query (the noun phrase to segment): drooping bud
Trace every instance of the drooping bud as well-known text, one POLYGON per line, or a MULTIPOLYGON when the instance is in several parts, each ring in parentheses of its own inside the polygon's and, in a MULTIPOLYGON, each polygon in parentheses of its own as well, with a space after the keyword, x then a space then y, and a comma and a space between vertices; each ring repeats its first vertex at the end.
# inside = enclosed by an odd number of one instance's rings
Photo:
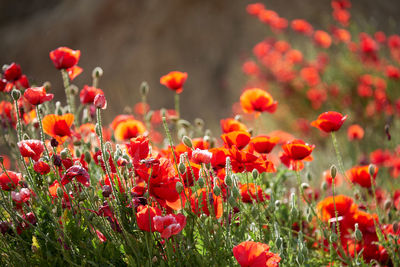
POLYGON ((92 77, 93 79, 101 77, 103 74, 103 69, 100 67, 95 67, 92 72, 92 77))
POLYGON ((230 175, 226 175, 225 180, 225 184, 230 187, 231 185, 232 187, 232 177, 230 175))
POLYGON ((393 230, 396 234, 399 229, 399 224, 400 223, 396 222, 394 223, 393 224, 393 230))
POLYGON ((142 96, 147 96, 149 92, 149 86, 147 82, 145 81, 143 81, 140 86, 140 92, 142 96))
POLYGON ((187 136, 183 136, 182 140, 183 144, 184 144, 188 147, 192 149, 193 149, 193 147, 192 140, 187 136))
POLYGON ((326 189, 327 191, 328 185, 326 181, 325 181, 324 180, 321 184, 321 189, 325 191, 326 189))
POLYGON ((11 93, 11 95, 14 101, 18 101, 19 100, 21 96, 21 92, 18 90, 14 88, 11 93))
POLYGON ((302 182, 301 187, 303 190, 310 188, 310 185, 307 183, 303 183, 302 182))
POLYGON ((253 179, 256 180, 258 178, 259 174, 258 170, 257 169, 253 169, 252 174, 253 179))
POLYGON ((61 159, 67 159, 69 154, 69 150, 67 148, 63 149, 60 153, 61 159))
POLYGON ((231 195, 228 199, 228 203, 233 207, 236 207, 236 201, 234 197, 232 196, 231 195))
POLYGON ((202 188, 203 188, 205 183, 203 178, 201 177, 199 177, 198 181, 197 181, 199 186, 202 188))
POLYGON ((214 194, 217 196, 219 196, 221 192, 221 190, 219 186, 215 185, 213 189, 214 194))
POLYGON ((202 128, 204 125, 204 120, 200 118, 196 118, 194 121, 194 123, 197 127, 202 128))
POLYGON ((376 170, 376 166, 374 164, 370 164, 368 168, 369 173, 372 178, 375 174, 376 170))
POLYGON ((182 183, 181 182, 177 182, 176 185, 176 190, 179 195, 184 189, 184 187, 182 183))
POLYGON ((392 201, 389 199, 387 199, 384 203, 384 208, 385 210, 389 210, 392 206, 392 201))
POLYGON ((186 166, 182 163, 184 162, 180 162, 178 166, 179 171, 181 175, 182 175, 186 173, 186 166))
POLYGON ((337 173, 337 169, 335 165, 332 165, 330 169, 330 172, 332 179, 335 179, 337 173))

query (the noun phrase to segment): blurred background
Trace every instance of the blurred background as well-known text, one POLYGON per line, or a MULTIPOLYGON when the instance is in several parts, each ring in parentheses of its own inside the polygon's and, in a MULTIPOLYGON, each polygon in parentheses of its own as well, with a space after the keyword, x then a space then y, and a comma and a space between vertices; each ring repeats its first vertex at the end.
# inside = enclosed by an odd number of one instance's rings
MULTIPOLYGON (((106 118, 109 123, 114 116, 123 112, 125 106, 131 107, 140 100, 139 87, 142 81, 147 81, 150 86, 149 101, 152 109, 158 109, 162 107, 173 108, 173 93, 159 84, 159 78, 170 71, 178 70, 187 72, 189 76, 181 97, 181 109, 184 118, 191 120, 198 116, 206 120, 206 124, 209 128, 216 129, 220 119, 232 115, 232 104, 237 101, 247 77, 240 71, 243 60, 250 56, 252 47, 266 37, 267 28, 256 19, 246 14, 246 5, 256 1, 238 0, 84 0, 79 1, 65 0, 22 0, 14 1, 0 0, 0 7, 0 64, 18 62, 32 83, 41 84, 46 81, 50 81, 57 99, 65 99, 60 74, 54 67, 48 56, 48 52, 62 45, 81 50, 81 58, 79 64, 85 71, 73 82, 80 88, 85 84, 91 84, 91 72, 94 67, 101 66, 105 72, 98 86, 104 90, 109 103, 106 118)), ((315 28, 326 28, 331 11, 330 1, 301 0, 270 0, 262 1, 268 8, 277 11, 279 15, 288 19, 304 18, 313 24, 315 28)), ((383 30, 396 28, 395 23, 400 17, 400 1, 389 1, 357 0, 352 2, 352 19, 362 18, 364 24, 383 30)))

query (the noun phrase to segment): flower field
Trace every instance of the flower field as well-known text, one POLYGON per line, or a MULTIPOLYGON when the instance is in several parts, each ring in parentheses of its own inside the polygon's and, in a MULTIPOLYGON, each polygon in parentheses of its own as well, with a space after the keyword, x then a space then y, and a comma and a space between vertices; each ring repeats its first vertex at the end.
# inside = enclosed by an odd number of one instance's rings
POLYGON ((107 94, 113 92, 101 89, 101 79, 106 73, 99 67, 93 68, 91 80, 80 89, 73 82, 84 71, 79 65, 81 51, 61 46, 49 52, 49 59, 42 64, 53 64, 63 82, 65 95, 55 95, 49 82, 38 84, 29 81, 21 66, 15 62, 4 65, 0 77, 1 152, 0 157, 0 266, 217 266, 400 266, 400 140, 398 121, 400 114, 400 36, 370 29, 365 31, 351 21, 351 3, 347 0, 331 0, 332 13, 329 29, 316 29, 305 19, 287 20, 261 3, 249 4, 246 10, 250 18, 264 24, 267 33, 262 41, 254 45, 250 56, 243 61, 242 70, 248 78, 236 103, 232 103, 232 115, 227 118, 220 117, 220 130, 207 130, 207 118, 188 121, 180 109, 181 101, 197 101, 182 98, 181 92, 192 90, 186 83, 191 73, 166 70, 159 82, 170 95, 175 109, 155 108, 150 105, 149 92, 152 88, 144 81, 140 86, 141 99, 131 99, 135 103, 131 111, 118 115, 108 124, 101 118, 107 111, 107 94))

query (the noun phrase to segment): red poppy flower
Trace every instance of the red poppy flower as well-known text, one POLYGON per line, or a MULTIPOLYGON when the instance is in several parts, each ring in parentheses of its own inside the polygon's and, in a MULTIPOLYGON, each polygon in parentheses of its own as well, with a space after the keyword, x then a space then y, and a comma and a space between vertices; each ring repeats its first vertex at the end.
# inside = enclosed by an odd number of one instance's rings
POLYGON ((24 140, 17 143, 19 149, 22 156, 32 158, 35 162, 39 159, 45 148, 43 142, 38 140, 24 140))
POLYGON ((53 99, 54 95, 52 94, 47 94, 44 86, 40 87, 29 88, 24 92, 24 96, 28 101, 30 104, 35 105, 41 104, 45 102, 50 101, 53 99))
POLYGON ((142 231, 152 232, 156 231, 155 227, 155 223, 153 223, 153 221, 154 217, 159 216, 163 213, 161 211, 159 208, 155 207, 150 207, 148 205, 144 206, 139 206, 136 215, 136 219, 139 229, 144 230, 142 231))
POLYGON ((60 47, 50 52, 50 58, 57 69, 66 69, 70 68, 74 66, 78 63, 80 56, 80 50, 73 50, 67 47, 60 47))
POLYGON ((265 8, 264 4, 260 3, 255 3, 253 4, 248 4, 246 8, 247 13, 249 14, 257 17, 261 11, 265 9, 265 8))
POLYGON ((139 161, 144 159, 148 157, 149 151, 149 139, 143 136, 138 136, 140 137, 132 138, 130 139, 130 143, 126 145, 129 154, 132 158, 134 163, 138 163, 139 161))
POLYGON ((119 123, 116 128, 114 134, 116 140, 121 141, 128 140, 143 134, 146 130, 146 129, 143 123, 137 120, 133 119, 129 119, 127 120, 119 123))
POLYGON ((61 180, 61 184, 64 185, 65 185, 71 182, 74 177, 78 182, 79 182, 85 186, 88 187, 90 186, 90 178, 89 174, 85 168, 81 166, 77 165, 75 165, 67 169, 64 175, 61 180))
POLYGON ((253 88, 251 89, 245 90, 242 94, 240 98, 240 102, 243 110, 246 113, 251 113, 256 112, 258 113, 263 112, 267 112, 271 113, 275 112, 278 103, 275 101, 269 93, 261 89, 257 88, 253 88))
POLYGON ((121 114, 119 115, 117 115, 114 119, 110 125, 111 128, 115 131, 115 130, 119 123, 132 119, 134 119, 134 116, 133 115, 121 114))
POLYGON ((222 130, 223 133, 228 133, 234 131, 244 131, 246 132, 248 130, 246 126, 242 123, 236 120, 231 118, 226 118, 228 119, 221 120, 220 123, 222 130))
POLYGON ((314 34, 314 40, 317 45, 322 47, 325 48, 329 48, 332 42, 331 36, 326 32, 325 31, 317 30, 314 34))
POLYGON ((224 134, 222 134, 221 137, 228 148, 232 147, 233 145, 237 146, 238 149, 243 149, 249 142, 251 138, 251 136, 248 132, 240 131, 235 131, 224 134))
POLYGON ((373 174, 372 180, 369 172, 369 167, 370 166, 366 165, 364 166, 356 166, 347 171, 347 175, 352 182, 358 184, 362 187, 368 188, 371 187, 371 180, 375 182, 376 177, 378 172, 378 168, 376 166, 375 169, 375 173, 373 174))
POLYGON ((19 204, 21 204, 27 202, 30 198, 31 194, 29 189, 27 188, 21 188, 20 192, 15 192, 13 191, 11 192, 11 196, 12 200, 19 204))
POLYGON ((279 142, 280 138, 278 137, 258 136, 257 137, 253 137, 250 141, 250 146, 252 146, 256 152, 261 153, 270 153, 277 143, 279 142))
POLYGON ((106 109, 107 105, 107 101, 104 95, 105 94, 97 94, 94 99, 93 102, 94 106, 97 108, 102 109, 106 109))
POLYGON ((76 66, 71 67, 67 69, 68 77, 69 75, 70 80, 73 80, 83 72, 83 69, 81 67, 74 65, 76 66))
POLYGON ((50 168, 49 164, 41 160, 40 160, 34 163, 34 171, 42 175, 48 174, 50 172, 50 168))
POLYGON ((328 111, 330 112, 325 112, 319 115, 316 121, 311 122, 311 125, 321 130, 322 131, 329 133, 329 132, 338 131, 341 127, 344 122, 347 118, 347 114, 346 116, 344 116, 340 113, 333 111, 328 111))
POLYGON ((250 183, 248 184, 241 184, 240 187, 240 192, 242 200, 242 202, 247 203, 252 203, 253 201, 262 202, 269 198, 269 196, 265 194, 260 186, 255 186, 255 184, 254 183, 250 183))
POLYGON ((104 92, 102 90, 91 86, 85 85, 81 91, 80 92, 80 100, 82 104, 92 104, 97 94, 105 95, 104 94, 104 92))
POLYGON ((186 217, 182 214, 169 214, 165 216, 155 216, 153 219, 154 227, 155 231, 159 232, 161 233, 161 237, 167 239, 173 235, 177 235, 186 225, 186 217))
POLYGON ((203 188, 191 194, 190 199, 192 210, 193 212, 199 216, 203 213, 207 215, 208 216, 210 215, 210 211, 209 207, 213 209, 213 213, 216 217, 217 219, 221 217, 223 213, 223 211, 222 198, 212 193, 208 193, 206 189, 204 188, 203 188))
POLYGON ((292 141, 291 141, 282 146, 283 149, 285 153, 290 159, 295 160, 303 160, 309 156, 310 156, 312 152, 315 147, 315 145, 310 145, 301 140, 297 139, 292 141))
POLYGON ((160 78, 160 83, 165 86, 171 90, 175 91, 178 95, 179 94, 183 91, 183 85, 185 82, 188 76, 186 72, 174 71, 165 75, 160 78))
POLYGON ((204 150, 196 148, 192 153, 191 159, 194 163, 199 164, 203 163, 207 164, 211 162, 212 157, 212 153, 207 150, 204 150))
POLYGON ((20 65, 15 63, 11 63, 4 71, 3 75, 6 80, 10 82, 13 82, 17 80, 21 77, 22 73, 22 71, 20 65))
POLYGON ((17 173, 12 171, 8 171, 6 172, 2 172, 0 175, 0 186, 2 190, 9 191, 13 190, 18 184, 21 179, 22 181, 22 175, 19 173, 17 173))
POLYGON ((58 142, 62 144, 70 135, 71 137, 71 132, 70 128, 74 121, 74 115, 70 113, 66 113, 68 114, 60 115, 50 114, 45 116, 42 121, 43 125, 43 129, 45 133, 56 139, 58 142))
POLYGON ((361 140, 364 136, 364 132, 363 128, 359 125, 357 124, 355 124, 348 127, 347 134, 348 138, 350 141, 355 140, 361 140))
POLYGON ((265 244, 257 242, 251 241, 246 241, 241 243, 233 248, 233 252, 234 256, 240 265, 242 267, 278 267, 281 259, 278 254, 275 254, 269 251, 269 246, 265 244))
POLYGON ((291 28, 295 31, 301 33, 305 35, 311 35, 313 31, 313 26, 312 28, 311 24, 306 21, 302 19, 296 19, 291 22, 291 28))

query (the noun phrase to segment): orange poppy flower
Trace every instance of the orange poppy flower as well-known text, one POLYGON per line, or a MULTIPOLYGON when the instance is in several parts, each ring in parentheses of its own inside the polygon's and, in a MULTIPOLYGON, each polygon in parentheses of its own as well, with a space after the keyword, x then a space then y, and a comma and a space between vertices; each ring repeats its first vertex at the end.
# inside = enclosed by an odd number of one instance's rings
POLYGON ((372 179, 371 178, 371 176, 369 172, 369 167, 370 166, 367 165, 363 166, 356 166, 347 171, 347 175, 352 182, 358 184, 362 187, 368 188, 371 187, 371 180, 375 182, 376 177, 378 172, 378 168, 376 167, 375 166, 375 171, 373 176, 372 179))
POLYGON ((315 147, 315 145, 310 145, 301 140, 297 139, 292 141, 291 141, 282 146, 283 149, 285 153, 290 159, 295 160, 303 160, 311 155, 312 152, 315 147))
POLYGON ((359 125, 358 124, 354 124, 354 125, 349 126, 347 133, 348 138, 350 141, 355 140, 361 140, 364 136, 364 132, 363 128, 359 125))
POLYGON ((279 263, 281 259, 278 254, 275 254, 269 251, 269 246, 265 244, 257 242, 251 241, 246 241, 241 243, 233 248, 233 252, 234 256, 240 265, 242 267, 275 267, 279 266, 279 263))
POLYGON ((133 115, 123 114, 119 114, 121 115, 117 115, 112 122, 110 126, 113 130, 114 130, 114 132, 117 127, 119 123, 132 119, 134 119, 134 116, 133 115))
POLYGON ((331 36, 326 32, 325 31, 317 30, 314 34, 314 40, 317 45, 324 48, 329 48, 332 42, 331 36))
POLYGON ((280 139, 279 137, 258 136, 251 139, 250 144, 254 149, 256 152, 261 153, 270 153, 280 139))
POLYGON ((240 131, 233 131, 235 132, 231 132, 224 134, 222 134, 221 137, 226 145, 226 146, 230 148, 231 147, 234 145, 237 146, 238 149, 242 149, 243 148, 249 143, 251 136, 248 132, 240 131))
POLYGON ((190 200, 192 209, 193 212, 199 216, 203 213, 207 215, 208 216, 210 215, 210 211, 209 207, 213 206, 213 212, 215 216, 217 219, 221 217, 223 213, 223 208, 222 199, 220 196, 216 196, 215 194, 207 192, 206 188, 202 188, 197 191, 190 196, 190 200))
POLYGON ((256 112, 258 113, 263 112, 267 112, 271 113, 275 112, 278 103, 275 101, 269 93, 261 89, 257 88, 253 88, 251 89, 245 90, 240 97, 240 101, 242 108, 245 113, 251 113, 256 112))
POLYGON ((173 71, 165 75, 160 78, 160 83, 165 86, 171 90, 175 91, 178 95, 179 94, 183 91, 183 85, 185 82, 188 76, 186 72, 174 71, 173 71))
POLYGON ((70 136, 71 136, 71 132, 70 128, 74 121, 74 115, 70 113, 66 113, 68 114, 60 115, 50 114, 45 116, 42 121, 43 125, 43 129, 45 133, 56 139, 59 143, 64 143, 66 139, 70 136))
POLYGON ((317 120, 311 122, 311 126, 313 126, 321 130, 322 131, 329 133, 329 132, 338 131, 341 127, 344 122, 347 118, 347 115, 345 116, 338 112, 332 111, 328 111, 330 112, 325 112, 318 116, 317 120))
POLYGON ((116 140, 121 141, 128 140, 131 138, 133 138, 143 134, 146 130, 146 129, 143 123, 137 120, 131 119, 129 119, 118 124, 118 125, 115 130, 114 135, 116 139, 116 140))
POLYGON ((228 118, 220 121, 220 123, 222 130, 223 133, 228 133, 234 131, 247 131, 247 127, 242 123, 232 118, 228 118))

